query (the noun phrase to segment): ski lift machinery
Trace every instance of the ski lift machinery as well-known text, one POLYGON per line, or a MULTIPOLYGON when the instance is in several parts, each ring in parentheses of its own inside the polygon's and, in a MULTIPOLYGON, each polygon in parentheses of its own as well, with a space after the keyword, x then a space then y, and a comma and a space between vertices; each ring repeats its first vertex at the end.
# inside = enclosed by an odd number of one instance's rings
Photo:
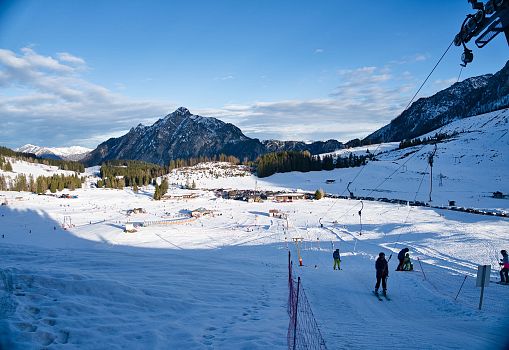
POLYGON ((464 67, 473 61, 473 55, 472 50, 468 49, 466 45, 471 39, 475 38, 474 43, 479 48, 483 48, 494 38, 499 34, 503 32, 509 46, 509 0, 489 0, 485 2, 474 0, 468 0, 474 10, 478 10, 473 14, 468 14, 462 24, 460 31, 454 38, 454 43, 457 47, 463 45, 464 50, 461 58, 462 62, 461 66, 464 67))

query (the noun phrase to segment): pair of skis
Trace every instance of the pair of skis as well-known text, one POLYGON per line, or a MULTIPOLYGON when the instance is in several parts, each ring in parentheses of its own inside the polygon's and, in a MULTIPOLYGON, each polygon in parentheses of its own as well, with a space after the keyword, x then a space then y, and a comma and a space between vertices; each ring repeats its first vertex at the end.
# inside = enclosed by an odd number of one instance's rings
MULTIPOLYGON (((372 293, 376 296, 379 301, 383 301, 383 298, 381 297, 379 293, 375 293, 374 290, 372 293)), ((391 301, 391 298, 387 296, 388 295, 382 293, 382 295, 387 301, 391 301)))

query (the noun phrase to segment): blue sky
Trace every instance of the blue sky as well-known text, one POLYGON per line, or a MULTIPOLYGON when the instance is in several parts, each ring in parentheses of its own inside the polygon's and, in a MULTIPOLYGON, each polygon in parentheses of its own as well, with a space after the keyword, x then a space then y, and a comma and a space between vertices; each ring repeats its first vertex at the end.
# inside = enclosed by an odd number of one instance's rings
MULTIPOLYGON (((188 107, 192 113, 217 117, 240 127, 249 137, 303 140, 322 140, 333 138, 343 141, 367 135, 396 117, 403 109, 457 32, 466 14, 473 11, 466 0, 430 1, 184 1, 8 1, 0 1, 0 120, 5 127, 0 130, 0 145, 15 147, 28 143, 50 146, 78 145, 92 147, 112 136, 120 136, 138 123, 149 124, 180 106, 188 107)), ((462 78, 499 71, 509 57, 509 49, 503 37, 499 36, 483 50, 474 49, 474 62, 462 71, 462 78)), ((450 85, 458 78, 461 49, 453 46, 419 96, 427 96, 450 85)))

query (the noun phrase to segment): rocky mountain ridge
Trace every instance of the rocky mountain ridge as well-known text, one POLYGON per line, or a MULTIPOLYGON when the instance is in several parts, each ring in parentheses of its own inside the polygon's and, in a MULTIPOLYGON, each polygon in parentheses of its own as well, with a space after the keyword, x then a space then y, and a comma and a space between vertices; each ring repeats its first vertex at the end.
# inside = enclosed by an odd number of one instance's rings
POLYGON ((509 60, 502 69, 497 73, 468 78, 449 87, 427 98, 420 98, 387 125, 367 136, 363 141, 373 143, 400 141, 417 137, 456 120, 509 107, 509 60))

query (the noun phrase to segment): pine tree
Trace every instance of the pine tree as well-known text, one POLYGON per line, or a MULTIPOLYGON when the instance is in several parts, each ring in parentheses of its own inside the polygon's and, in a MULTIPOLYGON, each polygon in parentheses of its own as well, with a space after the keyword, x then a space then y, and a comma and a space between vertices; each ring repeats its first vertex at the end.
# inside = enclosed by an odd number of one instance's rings
POLYGON ((50 185, 50 189, 49 187, 51 193, 56 193, 58 186, 56 179, 53 178, 51 181, 50 185))
POLYGON ((317 189, 315 192, 315 199, 318 200, 322 199, 325 195, 324 191, 322 190, 324 189, 317 189))
POLYGON ((11 172, 13 171, 13 169, 11 164, 8 160, 4 166, 4 171, 11 172))
POLYGON ((153 197, 154 200, 160 200, 161 198, 161 194, 159 185, 156 184, 155 187, 155 189, 153 197))
POLYGON ((166 194, 168 190, 169 186, 168 181, 166 178, 164 178, 161 183, 160 190, 160 195, 162 196, 166 194))
POLYGON ((0 178, 0 191, 5 191, 9 188, 7 188, 7 183, 4 175, 1 175, 0 178))

